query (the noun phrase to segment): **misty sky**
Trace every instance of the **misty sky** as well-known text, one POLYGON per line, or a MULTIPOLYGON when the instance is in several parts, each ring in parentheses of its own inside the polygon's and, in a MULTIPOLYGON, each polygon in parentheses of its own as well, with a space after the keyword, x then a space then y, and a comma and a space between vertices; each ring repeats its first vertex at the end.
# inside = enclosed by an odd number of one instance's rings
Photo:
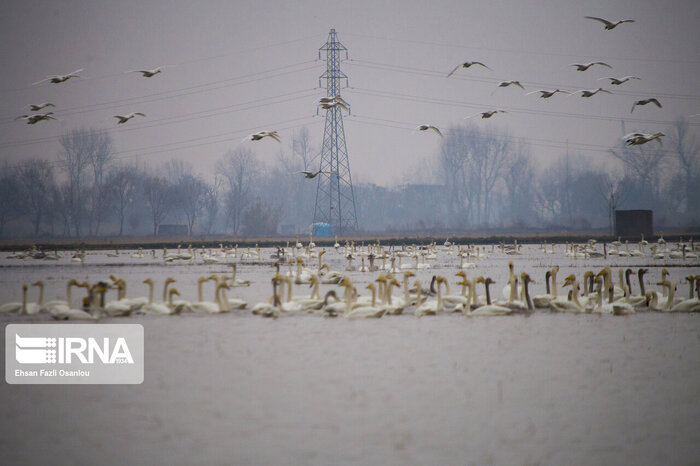
MULTIPOLYGON (((0 18, 2 61, 0 68, 0 160, 13 162, 32 157, 57 158, 59 134, 85 126, 112 129, 118 158, 156 166, 169 158, 189 160, 206 179, 213 178, 215 162, 247 134, 266 129, 278 129, 288 150, 292 133, 306 124, 316 145, 320 147, 324 118, 316 115, 314 100, 326 94, 317 84, 326 63, 316 60, 332 26, 349 51, 350 59, 341 68, 351 79, 342 96, 351 103, 353 115, 344 119, 353 180, 395 185, 421 160, 438 152, 441 140, 433 133, 412 134, 411 127, 425 122, 447 129, 475 112, 499 108, 510 112, 488 120, 470 119, 473 124, 504 129, 530 143, 531 153, 545 164, 564 153, 567 140, 570 151, 589 163, 615 165, 606 151, 620 139, 624 118, 626 131, 666 132, 674 118, 700 113, 700 1, 633 0, 479 1, 319 1, 297 2, 222 1, 5 1, 0 18), (616 93, 587 99, 558 95, 546 100, 524 93, 538 89, 592 89, 600 86, 616 93), (28 112, 28 104, 53 101, 58 120, 31 125, 13 118, 28 112), (46 75, 67 73, 82 67, 87 79, 31 86, 46 75), (608 31, 585 15, 636 20, 608 31), (468 60, 484 61, 493 71, 475 67, 459 71, 449 79, 444 77, 456 64, 468 60), (149 80, 124 71, 173 65, 149 80), (143 111, 148 116, 119 126, 111 115, 143 111), (643 79, 613 87, 599 77, 636 75, 643 79), (567 64, 601 60, 614 68, 595 67, 579 73, 567 64), (649 105, 629 111, 634 100, 656 96, 664 106, 660 109, 649 105), (527 90, 510 87, 493 92, 500 80, 520 80, 527 90)), ((261 160, 272 163, 280 146, 270 139, 248 144, 261 160)), ((689 120, 697 135, 700 117, 689 120)))

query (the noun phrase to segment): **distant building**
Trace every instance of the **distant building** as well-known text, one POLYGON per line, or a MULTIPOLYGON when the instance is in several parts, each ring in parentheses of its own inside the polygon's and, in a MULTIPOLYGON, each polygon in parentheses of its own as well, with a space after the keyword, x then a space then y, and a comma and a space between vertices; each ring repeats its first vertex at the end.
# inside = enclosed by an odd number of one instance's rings
POLYGON ((615 210, 615 235, 625 237, 638 237, 642 234, 648 238, 653 236, 653 210, 615 210))
POLYGON ((158 228, 158 236, 167 237, 177 237, 188 236, 188 230, 187 225, 181 224, 161 224, 158 228))

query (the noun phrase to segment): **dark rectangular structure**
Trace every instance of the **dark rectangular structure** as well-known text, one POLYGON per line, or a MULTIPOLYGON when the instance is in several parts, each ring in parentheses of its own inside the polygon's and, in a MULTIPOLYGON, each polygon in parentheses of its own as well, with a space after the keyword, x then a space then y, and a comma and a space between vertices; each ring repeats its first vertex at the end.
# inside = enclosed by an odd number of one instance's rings
POLYGON ((653 235, 653 210, 615 210, 615 236, 632 237, 638 238, 641 234, 650 239, 653 235))
POLYGON ((188 230, 187 225, 177 224, 160 224, 158 230, 158 236, 169 237, 182 237, 188 235, 188 230))

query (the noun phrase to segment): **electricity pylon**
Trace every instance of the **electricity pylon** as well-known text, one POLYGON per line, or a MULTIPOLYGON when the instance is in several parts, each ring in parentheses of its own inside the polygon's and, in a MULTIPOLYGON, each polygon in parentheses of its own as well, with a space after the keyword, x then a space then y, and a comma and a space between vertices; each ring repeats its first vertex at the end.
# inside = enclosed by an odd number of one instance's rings
MULTIPOLYGON (((314 217, 314 223, 326 223, 332 225, 336 234, 341 235, 350 233, 358 230, 356 211, 345 135, 341 110, 340 106, 333 106, 326 110, 325 126, 320 159, 320 163, 314 217)), ((328 97, 334 97, 340 94, 341 80, 345 79, 347 88, 348 78, 340 69, 341 55, 343 51, 347 60, 347 49, 338 41, 335 29, 331 29, 327 41, 319 50, 319 60, 322 52, 326 53, 327 70, 319 77, 319 86, 325 78, 328 97)))

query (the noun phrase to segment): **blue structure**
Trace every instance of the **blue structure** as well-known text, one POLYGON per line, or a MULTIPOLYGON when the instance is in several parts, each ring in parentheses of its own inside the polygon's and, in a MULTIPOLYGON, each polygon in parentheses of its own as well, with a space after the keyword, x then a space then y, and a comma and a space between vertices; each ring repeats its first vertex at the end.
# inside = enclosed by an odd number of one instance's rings
POLYGON ((327 223, 315 223, 311 225, 312 227, 312 235, 320 237, 329 237, 334 234, 334 226, 327 223))
MULTIPOLYGON (((325 128, 321 153, 317 189, 314 217, 314 225, 323 224, 329 224, 340 235, 358 230, 356 211, 341 109, 337 105, 326 110, 325 128)), ((326 79, 327 97, 334 97, 340 95, 340 84, 342 79, 348 80, 347 76, 340 70, 341 52, 347 60, 347 49, 338 41, 335 29, 331 29, 328 39, 325 45, 319 49, 319 60, 322 52, 326 53, 327 70, 320 76, 319 80, 326 79)))

